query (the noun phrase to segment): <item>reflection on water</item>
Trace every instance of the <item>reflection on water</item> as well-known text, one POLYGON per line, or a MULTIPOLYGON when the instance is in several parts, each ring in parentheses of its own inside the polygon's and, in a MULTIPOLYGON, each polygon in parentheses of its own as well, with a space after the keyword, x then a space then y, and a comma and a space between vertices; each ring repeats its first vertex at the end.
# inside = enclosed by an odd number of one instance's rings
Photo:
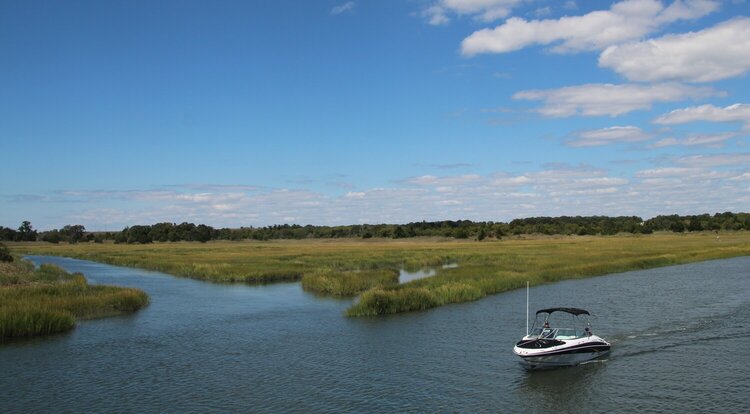
POLYGON ((569 368, 541 371, 522 376, 519 386, 516 391, 518 399, 526 406, 540 411, 585 412, 590 405, 588 401, 592 398, 591 391, 591 384, 597 381, 607 368, 604 364, 607 361, 600 361, 569 368), (564 383, 564 387, 560 386, 564 383))
POLYGON ((296 412, 437 412, 549 412, 553 411, 620 412, 743 411, 750 383, 745 366, 750 360, 750 324, 745 321, 750 310, 750 257, 620 274, 535 287, 530 290, 531 310, 554 306, 584 307, 598 316, 593 322, 596 332, 613 343, 612 351, 606 361, 553 371, 526 372, 511 351, 525 331, 525 289, 428 311, 378 318, 345 318, 342 314, 352 301, 324 299, 303 292, 298 283, 257 286, 213 284, 146 271, 63 258, 33 257, 34 262, 54 262, 69 270, 83 272, 91 282, 140 287, 151 296, 151 306, 133 315, 83 322, 68 334, 0 345, 0 388, 11 391, 0 396, 0 412, 200 412, 211 411, 296 412))
POLYGON ((413 280, 421 279, 426 277, 430 277, 436 275, 435 269, 424 269, 413 272, 406 271, 404 268, 399 271, 399 283, 406 283, 413 280))
MULTIPOLYGON (((437 274, 436 269, 432 268, 427 268, 412 272, 402 269, 399 272, 399 283, 403 284, 410 281, 424 278, 434 276, 437 274)), ((444 269, 457 268, 459 263, 448 263, 442 265, 441 268, 444 269)))

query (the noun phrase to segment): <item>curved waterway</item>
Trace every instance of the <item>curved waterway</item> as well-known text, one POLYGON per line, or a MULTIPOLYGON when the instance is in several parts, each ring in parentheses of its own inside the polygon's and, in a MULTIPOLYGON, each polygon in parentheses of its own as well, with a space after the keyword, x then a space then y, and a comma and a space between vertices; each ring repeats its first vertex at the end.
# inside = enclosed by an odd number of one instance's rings
POLYGON ((56 263, 67 270, 85 273, 90 282, 139 287, 151 296, 151 305, 134 315, 82 322, 72 332, 55 336, 0 344, 0 412, 559 412, 745 412, 750 391, 750 258, 739 258, 633 272, 535 287, 530 292, 532 309, 553 306, 582 306, 595 313, 594 332, 610 340, 614 347, 608 360, 572 368, 530 373, 521 368, 511 350, 525 330, 525 290, 512 291, 471 303, 448 306, 428 311, 378 318, 344 318, 350 300, 323 299, 303 292, 298 283, 257 286, 213 284, 147 271, 63 258, 31 256, 33 263, 56 263))

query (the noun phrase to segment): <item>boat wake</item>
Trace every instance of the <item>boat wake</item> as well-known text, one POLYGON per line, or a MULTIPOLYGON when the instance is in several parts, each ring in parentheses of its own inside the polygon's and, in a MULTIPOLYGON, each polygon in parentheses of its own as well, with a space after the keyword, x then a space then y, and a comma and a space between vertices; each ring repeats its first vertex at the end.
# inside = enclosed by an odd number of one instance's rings
POLYGON ((614 359, 641 355, 684 347, 697 346, 708 343, 750 338, 750 325, 740 317, 750 311, 750 306, 741 306, 729 312, 702 318, 685 321, 673 322, 668 325, 655 326, 642 331, 611 336, 610 340, 613 345, 613 350, 610 358, 614 359))

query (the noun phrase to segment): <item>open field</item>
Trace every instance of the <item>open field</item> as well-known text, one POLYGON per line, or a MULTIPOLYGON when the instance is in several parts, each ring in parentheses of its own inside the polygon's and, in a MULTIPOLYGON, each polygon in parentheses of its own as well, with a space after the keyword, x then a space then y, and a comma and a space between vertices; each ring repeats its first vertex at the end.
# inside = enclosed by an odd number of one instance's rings
POLYGON ((89 319, 122 314, 136 311, 148 303, 148 295, 137 289, 98 285, 90 286, 82 274, 70 274, 58 267, 51 265, 43 265, 36 269, 28 261, 15 261, 11 263, 0 263, 0 339, 36 336, 67 331, 74 328, 76 319, 89 319))
POLYGON ((527 280, 533 285, 631 270, 746 255, 750 255, 750 232, 729 232, 718 236, 713 233, 595 236, 525 238, 478 242, 434 239, 380 240, 316 240, 294 241, 185 243, 161 243, 144 245, 98 244, 55 245, 44 243, 16 243, 9 246, 15 253, 60 255, 119 265, 157 270, 176 275, 217 282, 241 282, 260 283, 302 280, 304 289, 328 294, 349 295, 363 292, 360 298, 346 313, 351 316, 376 315, 424 309, 451 303, 464 302, 523 286, 527 280), (440 265, 445 263, 458 263, 456 268, 437 269, 437 275, 399 285, 394 274, 400 268, 411 270, 440 265))

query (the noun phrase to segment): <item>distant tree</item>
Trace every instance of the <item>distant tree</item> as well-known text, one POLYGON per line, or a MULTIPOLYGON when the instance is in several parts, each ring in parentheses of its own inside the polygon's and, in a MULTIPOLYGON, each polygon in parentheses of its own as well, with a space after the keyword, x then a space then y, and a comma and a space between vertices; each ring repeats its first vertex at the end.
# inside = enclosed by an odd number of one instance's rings
POLYGON ((212 227, 206 225, 200 224, 193 229, 191 236, 191 240, 198 241, 202 243, 206 243, 208 241, 212 239, 212 234, 214 230, 212 227))
POLYGON ((670 230, 676 233, 681 233, 685 231, 685 227, 683 222, 678 220, 679 221, 674 221, 670 226, 670 230))
POLYGON ((128 240, 128 234, 129 228, 127 227, 120 232, 114 235, 114 242, 115 244, 126 243, 128 240))
POLYGON ((8 241, 12 241, 16 240, 17 236, 17 231, 11 228, 4 227, 0 226, 0 240, 8 241))
POLYGON ((690 220, 690 224, 688 224, 688 231, 703 231, 703 224, 698 217, 691 217, 690 220))
POLYGON ((60 233, 57 229, 49 231, 43 233, 40 240, 51 243, 56 244, 61 243, 59 242, 63 240, 63 238, 60 234, 60 233))
POLYGON ((130 227, 127 231, 127 243, 137 243, 144 244, 151 243, 152 239, 150 233, 150 226, 140 225, 136 225, 130 227))
POLYGON ((16 239, 19 241, 35 241, 37 237, 37 232, 33 228, 30 221, 23 221, 21 225, 19 226, 16 239))
POLYGON ((458 239, 466 239, 469 237, 469 233, 466 228, 457 228, 453 233, 453 236, 458 239))
MULTIPOLYGON (((174 231, 175 231, 174 241, 178 241, 182 240, 185 241, 189 241, 193 240, 192 238, 193 232, 196 226, 192 223, 184 222, 175 227, 174 231)), ((170 235, 170 240, 174 239, 170 235)))
POLYGON ((14 259, 7 247, 4 244, 0 243, 0 262, 12 262, 14 259))
POLYGON ((65 239, 70 243, 76 243, 83 240, 85 236, 85 227, 82 225, 66 225, 59 231, 65 239))
POLYGON ((169 240, 169 236, 171 231, 174 227, 173 223, 164 222, 155 224, 150 228, 150 238, 154 241, 165 242, 169 240))
POLYGON ((487 236, 486 232, 484 227, 481 227, 477 235, 477 240, 480 241, 484 240, 487 236))
POLYGON ((397 226, 393 233, 393 238, 402 238, 406 237, 406 234, 402 226, 397 226))
POLYGON ((616 224, 611 220, 604 220, 601 226, 601 231, 602 235, 613 235, 617 234, 619 229, 618 228, 616 224))

